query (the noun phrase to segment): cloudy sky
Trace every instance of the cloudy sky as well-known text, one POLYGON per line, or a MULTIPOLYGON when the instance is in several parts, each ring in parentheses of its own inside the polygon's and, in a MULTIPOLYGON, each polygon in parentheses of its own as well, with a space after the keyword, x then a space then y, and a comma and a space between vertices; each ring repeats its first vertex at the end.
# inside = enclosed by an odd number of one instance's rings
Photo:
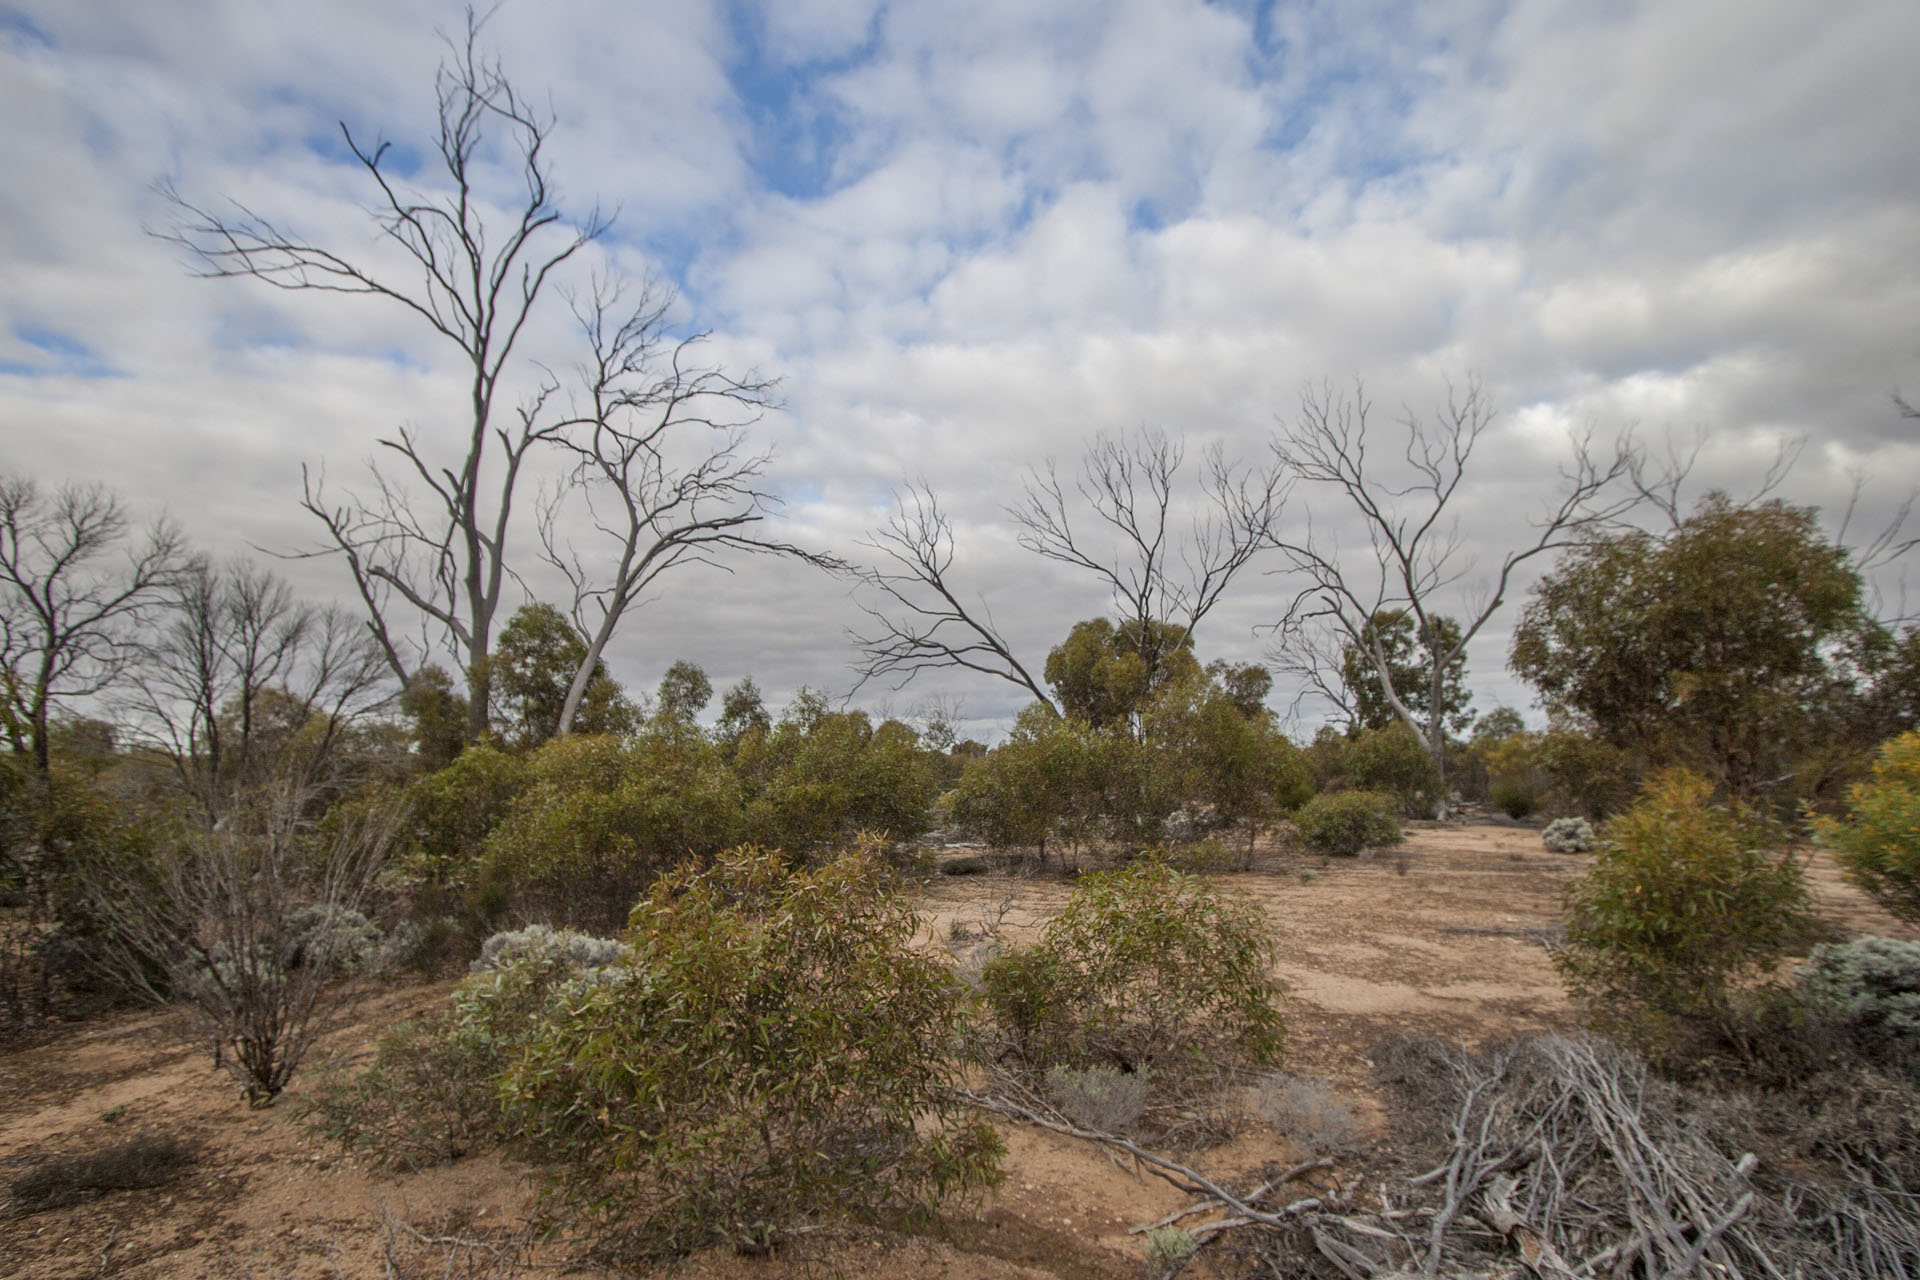
MULTIPOLYGON (((1463 600, 1551 497, 1570 430, 1704 441, 1690 493, 1752 484, 1785 440, 1807 441, 1786 494, 1836 513, 1859 474, 1868 524, 1920 477, 1920 448, 1889 394, 1920 391, 1919 7, 1901 0, 1212 3, 1184 0, 704 3, 699 0, 507 0, 482 32, 516 86, 552 112, 551 166, 568 212, 618 211, 613 230, 574 265, 677 289, 676 331, 709 331, 708 359, 781 379, 780 408, 757 427, 788 505, 778 534, 854 557, 904 481, 924 477, 956 519, 955 579, 1035 665, 1074 621, 1108 609, 1096 582, 1022 552, 1004 512, 1028 470, 1055 457, 1068 472, 1095 435, 1153 428, 1261 465, 1308 384, 1365 379, 1383 428, 1476 377, 1499 407, 1458 500, 1463 600)), ((200 278, 162 232, 175 216, 159 185, 210 208, 235 200, 345 255, 380 261, 369 186, 340 135, 393 141, 396 173, 433 194, 434 71, 464 10, 441 0, 0 0, 0 467, 46 480, 99 479, 216 552, 311 548, 318 531, 297 505, 303 463, 343 491, 362 484, 378 439, 402 427, 456 457, 463 424, 458 352, 392 304, 200 278)), ((669 578, 615 639, 610 666, 628 684, 649 687, 676 657, 700 661, 721 685, 751 671, 775 701, 803 683, 846 692, 857 610, 843 581, 762 561, 669 578)), ((1256 562, 1200 632, 1203 657, 1259 658, 1291 588, 1256 562)), ((859 698, 905 710, 932 693, 954 695, 986 737, 1020 704, 1011 685, 937 678, 859 698)), ((1472 651, 1480 706, 1527 701, 1502 667, 1517 596, 1472 651)), ((526 358, 569 367, 570 321, 556 292, 528 332, 526 358)), ((1334 497, 1301 490, 1288 517, 1356 544, 1334 497)), ((345 571, 325 560, 283 566, 307 593, 345 597, 345 571)), ((529 519, 518 530, 528 586, 547 596, 529 519)), ((510 190, 511 169, 482 175, 485 195, 510 190)))

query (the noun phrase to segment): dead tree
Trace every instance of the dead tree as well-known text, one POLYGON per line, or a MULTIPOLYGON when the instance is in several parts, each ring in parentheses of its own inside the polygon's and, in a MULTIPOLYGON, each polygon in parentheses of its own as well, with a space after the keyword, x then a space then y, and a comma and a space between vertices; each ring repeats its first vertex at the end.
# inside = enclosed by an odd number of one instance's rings
POLYGON ((1020 528, 1020 545, 1040 556, 1089 572, 1109 589, 1124 629, 1137 640, 1150 689, 1169 652, 1189 642, 1199 624, 1219 602, 1234 577, 1258 554, 1279 545, 1277 527, 1288 489, 1281 467, 1258 470, 1230 462, 1217 444, 1204 452, 1200 480, 1203 502, 1184 522, 1175 511, 1185 456, 1185 444, 1158 431, 1143 428, 1131 441, 1101 436, 1087 449, 1070 495, 1053 462, 1028 475, 1023 501, 1008 512, 1020 528), (1103 540, 1115 545, 1110 555, 1101 553, 1103 540))
POLYGON ((874 679, 891 680, 900 688, 922 671, 957 667, 1005 680, 1026 690, 1039 702, 1058 711, 1049 695, 999 632, 984 600, 969 606, 952 578, 954 543, 952 525, 931 485, 922 478, 896 494, 896 509, 887 522, 862 544, 884 557, 879 564, 859 570, 857 577, 869 596, 860 606, 873 624, 851 635, 862 656, 856 668, 862 684, 874 679))
POLYGON ((115 495, 99 485, 67 485, 49 494, 25 477, 0 477, 0 676, 4 683, 6 724, 11 751, 28 756, 39 779, 49 773, 50 714, 56 702, 97 695, 118 680, 139 650, 137 632, 179 570, 183 543, 177 529, 165 518, 155 522, 138 541, 133 538, 127 513, 115 495))
POLYGON ((165 762, 179 791, 191 798, 209 828, 267 778, 292 787, 303 796, 350 781, 338 776, 342 741, 355 719, 386 701, 386 667, 371 637, 341 610, 301 604, 278 576, 243 559, 221 567, 198 559, 179 575, 131 673, 123 703, 136 738, 165 762))
MULTIPOLYGON (((1234 577, 1259 553, 1278 545, 1276 530, 1286 494, 1280 469, 1259 470, 1232 463, 1217 446, 1204 453, 1197 510, 1182 513, 1183 443, 1158 431, 1144 430, 1130 441, 1102 436, 1089 445, 1076 480, 1064 482, 1054 462, 1028 475, 1022 501, 1008 510, 1023 549, 1089 573, 1109 589, 1124 632, 1139 645, 1149 687, 1170 651, 1189 642, 1195 629, 1219 602, 1234 577)), ((996 628, 986 604, 968 605, 951 579, 953 530, 932 489, 924 480, 906 488, 890 521, 864 544, 885 556, 883 563, 859 574, 871 595, 864 609, 876 625, 854 637, 862 652, 860 679, 895 678, 900 686, 924 670, 955 667, 986 673, 1023 687, 1048 706, 1056 704, 996 628)))
POLYGON ((1473 570, 1449 508, 1466 480, 1476 445, 1494 418, 1494 407, 1477 380, 1449 389, 1446 402, 1427 418, 1408 410, 1399 421, 1402 439, 1396 458, 1383 468, 1369 449, 1379 439, 1363 385, 1338 394, 1327 385, 1305 391, 1297 420, 1281 428, 1272 446, 1281 468, 1298 483, 1333 491, 1359 519, 1368 540, 1364 551, 1346 555, 1325 533, 1309 527, 1303 537, 1278 544, 1299 586, 1277 625, 1283 648, 1323 628, 1365 655, 1387 703, 1420 739, 1444 777, 1446 681, 1448 669, 1504 603, 1514 575, 1528 560, 1570 544, 1595 525, 1615 518, 1640 500, 1632 493, 1611 497, 1607 491, 1631 472, 1632 452, 1623 443, 1608 460, 1597 456, 1587 435, 1574 435, 1571 462, 1560 470, 1560 492, 1534 522, 1530 536, 1504 555, 1463 607, 1445 611, 1459 623, 1457 638, 1441 643, 1441 603, 1473 570), (1395 689, 1391 661, 1371 620, 1388 610, 1404 610, 1414 621, 1419 662, 1429 683, 1423 716, 1410 707, 1405 690, 1395 689))
POLYGON ((515 90, 499 66, 477 47, 482 20, 469 10, 465 32, 437 73, 438 159, 445 181, 439 193, 423 194, 400 185, 387 162, 390 143, 365 144, 343 123, 341 132, 375 193, 375 222, 403 264, 393 269, 357 261, 287 230, 242 205, 218 212, 196 207, 169 190, 182 218, 164 237, 188 250, 207 277, 249 277, 284 290, 371 295, 406 310, 460 353, 469 386, 458 450, 443 455, 422 433, 404 428, 378 442, 397 470, 374 465, 371 495, 330 499, 321 474, 305 473, 303 504, 327 530, 324 554, 339 555, 348 564, 385 661, 404 684, 421 664, 425 653, 405 653, 392 612, 397 600, 417 612, 426 631, 439 631, 468 676, 470 729, 477 736, 488 724, 488 653, 505 582, 512 575, 508 545, 517 486, 528 454, 556 431, 532 409, 504 415, 500 401, 516 348, 555 272, 611 225, 596 209, 570 223, 558 207, 544 150, 553 123, 515 90), (485 199, 493 132, 517 159, 521 192, 512 207, 496 214, 485 199))
POLYGON ((562 705, 557 732, 567 734, 607 646, 626 613, 669 570, 693 564, 717 565, 716 554, 725 550, 790 556, 827 569, 840 567, 834 558, 752 532, 780 505, 764 479, 773 455, 747 446, 746 430, 769 405, 775 383, 751 375, 740 379, 694 360, 705 334, 674 340, 665 336, 664 319, 672 299, 647 288, 631 310, 622 311, 620 287, 601 281, 590 297, 574 306, 592 354, 579 379, 584 389, 569 415, 558 420, 552 438, 572 453, 576 462, 564 488, 543 505, 540 526, 546 557, 572 584, 572 616, 587 646, 562 705), (561 496, 578 497, 611 557, 594 569, 559 529, 561 496))

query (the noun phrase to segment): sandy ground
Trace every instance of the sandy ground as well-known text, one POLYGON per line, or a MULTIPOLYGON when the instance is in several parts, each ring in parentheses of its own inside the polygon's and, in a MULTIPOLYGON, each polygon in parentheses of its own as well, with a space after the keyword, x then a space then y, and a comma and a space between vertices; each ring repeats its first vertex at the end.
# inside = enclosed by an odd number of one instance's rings
MULTIPOLYGON (((123 1276, 241 1280, 385 1276, 386 1219, 498 1239, 511 1235, 534 1199, 524 1169, 493 1155, 406 1176, 358 1169, 298 1123, 300 1078, 273 1110, 249 1112, 204 1051, 186 1048, 169 1014, 137 1013, 106 1018, 0 1055, 0 1175, 10 1180, 47 1155, 92 1150, 144 1130, 180 1134, 200 1146, 196 1168, 163 1188, 113 1193, 75 1208, 0 1215, 0 1276, 32 1278, 123 1276)), ((1282 943, 1278 973, 1288 986, 1289 1072, 1325 1078, 1377 1128, 1384 1119, 1369 1091, 1368 1048, 1397 1031, 1466 1038, 1570 1025, 1570 1014, 1546 953, 1562 888, 1587 860, 1544 852, 1535 830, 1457 825, 1413 831, 1406 849, 1366 860, 1323 860, 1271 852, 1225 882, 1253 896, 1273 918, 1282 943)), ((1141 1240, 1126 1230, 1184 1205, 1183 1195, 1070 1139, 1007 1126, 1006 1184, 996 1193, 909 1234, 862 1228, 807 1237, 767 1259, 708 1253, 672 1270, 686 1277, 945 1277, 960 1280, 1143 1275, 1141 1240)), ((992 921, 1014 943, 1032 937, 1070 893, 1061 880, 984 875, 938 878, 923 896, 929 941, 965 953, 974 943, 954 938, 992 921)), ((1287 1139, 1254 1121, 1233 1141, 1192 1158, 1208 1174, 1232 1177, 1301 1158, 1287 1139)), ((1831 863, 1816 857, 1810 869, 1823 914, 1848 931, 1914 936, 1841 882, 1831 863)), ((363 1054, 378 1029, 445 996, 445 983, 387 992, 323 1047, 348 1056, 363 1054)), ((400 1238, 409 1276, 442 1275, 445 1254, 400 1238)), ((535 1255, 544 1268, 566 1270, 566 1251, 552 1244, 535 1255)))

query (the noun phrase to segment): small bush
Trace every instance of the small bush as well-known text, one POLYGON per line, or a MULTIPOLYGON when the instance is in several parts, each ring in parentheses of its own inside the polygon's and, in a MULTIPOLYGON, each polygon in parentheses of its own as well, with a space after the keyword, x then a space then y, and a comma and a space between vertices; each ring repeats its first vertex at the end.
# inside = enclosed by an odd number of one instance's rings
POLYGON ((322 1134, 386 1167, 415 1170, 461 1158, 510 1137, 498 1100, 498 1079, 563 996, 605 980, 625 949, 611 940, 537 926, 489 937, 470 977, 455 990, 445 1011, 396 1025, 378 1039, 374 1062, 354 1079, 319 1090, 309 1105, 308 1124, 322 1134))
POLYGON ((1168 1274, 1184 1267, 1198 1252, 1198 1241, 1192 1232, 1173 1224, 1155 1228, 1147 1233, 1144 1244, 1149 1268, 1157 1275, 1168 1274))
POLYGON ((1256 1113, 1286 1137, 1303 1153, 1324 1154, 1350 1151, 1357 1146, 1363 1130, 1359 1116, 1350 1103, 1335 1093, 1325 1080, 1272 1073, 1251 1087, 1248 1099, 1256 1113))
POLYGON ((811 871, 791 872, 779 856, 745 848, 724 855, 710 871, 681 870, 662 877, 631 914, 630 957, 613 967, 614 979, 568 990, 540 1022, 504 1076, 501 1092, 520 1141, 546 1164, 556 1203, 590 1227, 603 1257, 628 1260, 677 1254, 712 1243, 762 1249, 808 1219, 932 1208, 948 1196, 995 1181, 1000 1144, 991 1126, 963 1115, 951 1092, 960 1081, 951 1051, 962 1029, 962 988, 933 954, 912 944, 919 924, 876 859, 850 853, 811 871))
POLYGON ((1869 936, 1839 945, 1825 944, 1815 947, 1808 961, 1795 971, 1796 989, 1804 1001, 1822 1016, 1872 1041, 1908 1043, 1920 1049, 1920 943, 1869 936))
POLYGON ((1122 869, 1086 875, 1035 945, 993 957, 982 976, 994 1023, 1019 1055, 1034 1067, 1105 1062, 1130 1070, 1244 1061, 1259 1066, 1278 1060, 1285 1038, 1277 985, 1270 972, 1275 943, 1268 919, 1252 901, 1147 856, 1122 869))
POLYGON ((1365 849, 1395 844, 1404 839, 1392 796, 1370 791, 1347 791, 1320 794, 1302 807, 1295 820, 1307 849, 1324 854, 1355 855, 1365 849))
POLYGON ((1584 817, 1562 817, 1548 824, 1542 836, 1544 846, 1548 851, 1568 854, 1588 852, 1598 845, 1598 838, 1592 826, 1584 817))
POLYGON ((1393 799, 1398 813, 1408 817, 1432 817, 1442 789, 1440 770, 1416 734, 1403 723, 1396 722, 1384 728, 1364 731, 1345 742, 1340 758, 1343 775, 1351 789, 1389 794, 1393 799))
POLYGON ((1539 799, 1536 790, 1524 783, 1496 782, 1490 788, 1490 799, 1494 808, 1515 820, 1522 820, 1532 815, 1538 809, 1539 799))
POLYGON ((18 1211, 29 1213, 70 1206, 112 1191, 146 1188, 163 1184, 194 1164, 196 1156, 193 1147, 175 1136, 144 1133, 96 1152, 48 1159, 9 1183, 11 1202, 18 1211))
POLYGON ((1083 1069, 1058 1064, 1047 1072, 1048 1091, 1059 1110, 1077 1125, 1097 1132, 1122 1135, 1131 1132, 1145 1111, 1150 1090, 1151 1068, 1143 1066, 1131 1074, 1106 1065, 1095 1065, 1083 1069))
POLYGON ((1724 1023, 1735 986, 1764 976, 1788 950, 1812 937, 1814 923, 1801 866, 1779 850, 1783 837, 1779 829, 1748 809, 1710 805, 1711 784, 1698 775, 1672 770, 1653 779, 1634 808, 1605 824, 1605 844, 1587 874, 1567 889, 1567 940, 1553 959, 1573 995, 1586 1004, 1595 1023, 1656 1053, 1671 1047, 1690 1020, 1724 1023))
POLYGON ((1906 733, 1886 743, 1875 765, 1872 781, 1855 785, 1849 792, 1850 814, 1846 821, 1822 820, 1815 824, 1821 839, 1835 849, 1848 876, 1890 912, 1906 922, 1920 922, 1920 731, 1906 733))

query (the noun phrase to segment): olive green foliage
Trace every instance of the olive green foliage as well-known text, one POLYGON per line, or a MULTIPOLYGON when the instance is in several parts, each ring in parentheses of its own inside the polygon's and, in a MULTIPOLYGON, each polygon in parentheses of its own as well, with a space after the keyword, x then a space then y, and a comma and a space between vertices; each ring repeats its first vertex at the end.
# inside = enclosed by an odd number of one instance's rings
POLYGON ((1634 807, 1605 824, 1603 845, 1586 875, 1570 886, 1566 894, 1567 942, 1553 957, 1563 979, 1596 1024, 1656 1052, 1674 1045, 1688 1019, 1721 1022, 1740 986, 1764 978, 1784 955, 1813 936, 1814 924, 1802 866, 1782 848, 1782 830, 1747 807, 1712 804, 1712 784, 1701 775, 1669 770, 1650 780, 1634 807))
POLYGON ((1910 1049, 1920 1049, 1920 943, 1879 937, 1865 937, 1843 944, 1823 944, 1814 948, 1807 962, 1795 970, 1796 993, 1821 1016, 1869 1040, 1891 1043, 1910 1049))
MULTIPOLYGON (((572 623, 553 606, 535 603, 518 609, 496 637, 494 650, 488 660, 494 723, 508 743, 523 748, 539 745, 555 735, 569 687, 586 656, 588 646, 572 623)), ((638 711, 598 663, 573 720, 572 731, 584 734, 618 734, 632 731, 639 719, 638 711)))
POLYGON ((1163 1077, 1210 1064, 1260 1066, 1278 1061, 1285 1041, 1278 986, 1270 973, 1276 943, 1268 917, 1248 898, 1173 868, 1157 857, 1144 857, 1120 869, 1086 875, 1035 945, 994 956, 981 975, 994 1024, 1011 1048, 1033 1069, 1106 1063, 1131 1072, 1148 1065, 1163 1077))
POLYGON ((703 872, 685 868, 661 879, 632 913, 631 955, 611 979, 571 995, 548 1015, 504 1077, 502 1094, 525 1148, 544 1163, 559 1211, 589 1227, 603 1256, 624 1259, 677 1254, 712 1243, 760 1248, 819 1218, 866 1217, 892 1208, 932 1209, 948 1196, 995 1180, 1000 1144, 990 1125, 967 1117, 951 1097, 959 1079, 951 1051, 964 1020, 961 987, 931 953, 912 944, 918 921, 875 861, 854 853, 797 873, 776 855, 742 848, 703 872))
POLYGON ((876 726, 863 711, 832 712, 821 694, 804 689, 770 731, 749 730, 736 745, 734 760, 747 806, 743 837, 804 859, 864 833, 895 842, 909 840, 929 829, 936 784, 933 768, 913 729, 901 722, 889 719, 876 726))
POLYGON ((1538 584, 1514 636, 1513 669, 1537 688, 1550 710, 1593 728, 1603 739, 1655 766, 1682 765, 1698 769, 1742 797, 1791 774, 1804 795, 1817 793, 1861 731, 1884 718, 1872 673, 1892 656, 1894 642, 1864 614, 1862 577, 1846 549, 1825 537, 1814 510, 1774 501, 1739 508, 1715 493, 1665 538, 1633 531, 1594 542, 1567 556, 1538 584))
MULTIPOLYGON (((1376 647, 1384 657, 1394 693, 1425 727, 1433 701, 1432 678, 1435 652, 1448 652, 1460 644, 1460 625, 1449 617, 1435 617, 1427 634, 1417 637, 1415 616, 1403 608, 1376 612, 1363 630, 1359 643, 1349 642, 1342 652, 1341 678, 1351 704, 1355 723, 1361 729, 1382 729, 1402 721, 1382 685, 1374 653, 1376 647)), ((1443 726, 1455 733, 1465 732, 1472 720, 1471 693, 1465 685, 1466 657, 1464 649, 1443 665, 1440 697, 1443 726)))
POLYGON ((1873 767, 1872 779, 1850 788, 1849 811, 1845 820, 1823 819, 1815 823, 1821 840, 1835 849, 1848 877, 1894 914, 1907 922, 1920 922, 1920 731, 1906 733, 1886 743, 1873 767))
POLYGON ((1077 867, 1090 852, 1135 850, 1174 838, 1189 840, 1231 830, 1241 832, 1249 856, 1261 830, 1306 800, 1314 785, 1305 757, 1281 732, 1263 702, 1272 682, 1265 668, 1215 662, 1203 669, 1168 628, 1153 680, 1144 680, 1145 660, 1132 648, 1128 627, 1097 620, 1079 624, 1048 666, 1068 713, 1062 716, 1042 702, 1023 711, 1004 744, 968 763, 950 797, 949 818, 960 830, 996 846, 1021 846, 1058 854, 1063 867, 1077 867))
POLYGON ((469 714, 467 700, 457 692, 451 676, 439 665, 428 665, 413 674, 400 694, 399 709, 409 723, 409 737, 417 765, 424 771, 439 770, 452 763, 466 745, 469 714))
POLYGON ((738 840, 744 827, 744 806, 740 782, 710 745, 694 736, 648 734, 636 739, 575 735, 552 740, 526 759, 532 781, 485 840, 487 882, 505 887, 512 909, 522 915, 599 932, 615 928, 653 878, 689 857, 709 857, 738 840))
POLYGON ((472 974, 455 989, 446 1009, 395 1025, 377 1040, 373 1063, 352 1078, 332 1081, 315 1093, 305 1116, 310 1127, 369 1160, 388 1167, 416 1170, 485 1150, 512 1136, 499 1099, 498 1081, 545 1020, 556 1015, 564 997, 605 978, 605 966, 619 955, 619 946, 610 940, 537 927, 489 938, 472 974))
POLYGON ((1302 841, 1310 851, 1334 855, 1354 855, 1366 850, 1399 844, 1404 838, 1398 817, 1395 798, 1385 793, 1372 791, 1323 792, 1302 807, 1295 819, 1302 841))
POLYGON ((1095 728, 1127 727, 1165 687, 1198 674, 1199 666, 1193 655, 1191 635, 1183 627, 1154 622, 1143 633, 1138 624, 1099 618, 1075 624, 1066 641, 1049 652, 1044 672, 1066 715, 1086 721, 1095 728))
POLYGON ((1433 814, 1442 784, 1438 768, 1413 731, 1398 722, 1381 729, 1364 731, 1348 741, 1343 759, 1347 780, 1353 788, 1392 794, 1397 800, 1403 815, 1423 817, 1433 814))

